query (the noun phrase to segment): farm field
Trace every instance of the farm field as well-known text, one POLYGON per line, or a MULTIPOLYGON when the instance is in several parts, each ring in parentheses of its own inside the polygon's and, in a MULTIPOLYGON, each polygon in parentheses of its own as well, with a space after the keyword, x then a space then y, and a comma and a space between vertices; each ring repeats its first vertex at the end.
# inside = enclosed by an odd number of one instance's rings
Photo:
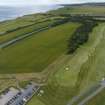
MULTIPOLYGON (((86 79, 81 80, 82 86, 81 84, 81 88, 84 88, 84 83, 87 88, 89 84, 90 85, 97 83, 100 79, 101 81, 105 76, 105 70, 104 66, 105 60, 104 61, 105 53, 104 45, 105 43, 105 33, 104 31, 103 38, 102 37, 101 41, 95 50, 94 55, 93 53, 92 57, 90 57, 87 63, 83 65, 82 69, 80 70, 84 71, 84 69, 87 73, 88 74, 84 76, 86 77, 82 77, 86 79)), ((105 90, 102 91, 102 92, 91 100, 90 101, 88 104, 89 105, 94 105, 92 104, 97 105, 99 105, 99 103, 102 105, 104 105, 105 104, 104 100, 105 96, 104 98, 105 94, 105 90)))
POLYGON ((38 34, 28 38, 24 39, 24 40, 9 46, 7 48, 1 49, 0 54, 1 52, 0 59, 0 68, 3 70, 0 70, 0 73, 14 73, 38 72, 42 71, 45 67, 46 67, 52 62, 59 57, 62 53, 66 52, 66 45, 67 41, 70 36, 75 30, 79 25, 80 24, 74 23, 68 23, 63 25, 62 25, 48 30, 44 32, 38 33, 38 34), (33 59, 34 58, 36 59, 33 59))
POLYGON ((21 17, 21 21, 20 19, 13 20, 5 22, 4 22, 0 24, 1 26, 1 31, 2 29, 2 28, 7 30, 3 31, 5 32, 0 32, 0 44, 14 39, 25 35, 28 34, 32 33, 33 32, 37 31, 45 27, 49 27, 60 19, 61 19, 64 17, 50 16, 49 19, 47 15, 49 14, 44 15, 46 14, 41 15, 40 13, 41 16, 37 15, 35 17, 36 17, 38 18, 39 17, 39 18, 40 19, 37 19, 35 18, 37 20, 32 20, 33 17, 34 19, 34 16, 34 15, 30 16, 29 14, 29 16, 25 16, 21 17), (32 22, 29 23, 31 24, 26 24, 24 22, 27 22, 29 21, 29 18, 32 22), (22 20, 25 21, 23 22, 23 26, 21 26, 22 20), (12 21, 15 22, 17 22, 13 24, 12 25, 12 21), (15 25, 16 23, 17 27, 15 27, 15 25), (42 18, 40 18, 42 16, 44 17, 42 18), (9 24, 10 22, 11 24, 9 24), (3 28, 4 27, 6 28, 3 28))

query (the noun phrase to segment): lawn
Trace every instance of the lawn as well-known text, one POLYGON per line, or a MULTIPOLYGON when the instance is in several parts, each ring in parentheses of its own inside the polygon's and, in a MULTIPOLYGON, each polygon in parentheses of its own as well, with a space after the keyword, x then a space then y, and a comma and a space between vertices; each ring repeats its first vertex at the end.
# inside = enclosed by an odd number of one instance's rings
MULTIPOLYGON (((104 64, 105 66, 105 59, 104 61, 105 55, 105 23, 101 24, 98 25, 93 31, 90 35, 88 42, 79 48, 74 54, 70 55, 66 55, 67 49, 67 41, 75 30, 81 25, 78 23, 72 23, 70 22, 44 31, 36 34, 33 34, 33 36, 27 38, 3 49, 0 49, 0 73, 6 74, 11 73, 32 73, 41 72, 51 64, 56 61, 58 60, 54 67, 53 67, 47 70, 52 71, 56 71, 54 74, 49 76, 49 79, 46 85, 40 88, 45 92, 39 96, 35 96, 29 101, 28 105, 67 105, 67 104, 72 98, 72 97, 77 95, 83 91, 87 90, 88 89, 92 86, 96 84, 104 77, 105 77, 105 70, 104 64), (63 53, 64 57, 61 57, 63 53)), ((97 12, 103 13, 104 11, 104 7, 100 8, 95 7, 93 8, 83 7, 79 7, 79 9, 75 8, 62 8, 60 12, 58 9, 56 13, 91 13, 99 13, 97 12)), ((0 36, 1 40, 1 42, 9 39, 9 40, 13 38, 28 32, 32 32, 34 29, 50 23, 45 22, 45 24, 40 23, 39 25, 30 26, 30 27, 18 30, 18 31, 12 33, 7 35, 2 37, 3 36, 0 36), (20 33, 22 34, 17 34, 20 33)), ((101 105, 99 104, 104 105, 104 92, 102 92, 94 98, 87 104, 92 105, 101 105)), ((27 82, 27 81, 22 84, 23 87, 27 82)))
POLYGON ((63 53, 67 51, 67 41, 70 36, 80 24, 76 23, 68 23, 52 28, 43 32, 36 34, 31 37, 29 37, 13 45, 1 50, 0 53, 0 73, 21 73, 26 72, 24 73, 33 72, 38 72, 43 71, 44 67, 45 68, 55 60, 63 53))
POLYGON ((35 95, 31 100, 32 101, 28 101, 30 102, 26 105, 46 105, 40 101, 35 95))
POLYGON ((105 26, 104 26, 100 29, 95 31, 97 32, 93 33, 95 34, 93 35, 98 34, 98 38, 97 36, 98 39, 96 41, 96 48, 93 44, 93 52, 91 52, 91 55, 89 55, 87 62, 85 62, 82 66, 81 70, 80 71, 82 76, 84 76, 80 79, 81 83, 81 88, 85 88, 85 87, 89 88, 91 84, 92 85, 95 84, 101 80, 105 77, 105 67, 104 69, 105 62, 104 57, 105 59, 105 46, 104 48, 105 41, 105 37, 104 39, 105 35, 105 28, 104 28, 105 26), (103 30, 103 32, 101 31, 98 30, 103 30))
POLYGON ((89 99, 89 103, 88 101, 86 105, 105 105, 105 89, 93 98, 90 100, 89 99))

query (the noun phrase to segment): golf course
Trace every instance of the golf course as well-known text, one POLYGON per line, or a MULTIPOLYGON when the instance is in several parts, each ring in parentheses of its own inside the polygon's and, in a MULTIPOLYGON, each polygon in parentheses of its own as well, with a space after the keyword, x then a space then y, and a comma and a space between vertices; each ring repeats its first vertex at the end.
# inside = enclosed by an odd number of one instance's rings
MULTIPOLYGON (((81 96, 77 101, 72 104, 70 104, 71 100, 75 97, 84 92, 86 92, 98 83, 105 78, 105 15, 104 17, 105 10, 105 6, 85 4, 81 6, 76 6, 64 5, 63 7, 56 10, 52 10, 45 13, 40 13, 28 15, 12 20, 5 21, 0 23, 0 84, 2 84, 0 87, 0 92, 6 88, 12 86, 17 87, 18 84, 20 84, 20 87, 26 85, 28 82, 33 81, 39 84, 40 88, 32 98, 28 101, 27 105, 79 105, 84 96, 81 96), (102 15, 97 18, 96 19, 95 15, 102 15)), ((105 105, 104 99, 105 97, 105 89, 86 103, 86 105, 105 105)), ((92 94, 89 91, 88 94, 92 94)))

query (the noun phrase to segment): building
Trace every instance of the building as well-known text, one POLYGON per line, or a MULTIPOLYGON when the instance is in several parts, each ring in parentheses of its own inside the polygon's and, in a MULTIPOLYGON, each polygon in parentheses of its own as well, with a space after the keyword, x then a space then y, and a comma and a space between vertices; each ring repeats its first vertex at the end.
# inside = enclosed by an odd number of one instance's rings
POLYGON ((26 101, 29 101, 32 97, 38 90, 40 88, 37 84, 33 83, 29 83, 26 87, 20 90, 16 89, 12 87, 7 90, 4 90, 6 91, 2 93, 0 97, 0 105, 24 105, 28 102, 26 101))

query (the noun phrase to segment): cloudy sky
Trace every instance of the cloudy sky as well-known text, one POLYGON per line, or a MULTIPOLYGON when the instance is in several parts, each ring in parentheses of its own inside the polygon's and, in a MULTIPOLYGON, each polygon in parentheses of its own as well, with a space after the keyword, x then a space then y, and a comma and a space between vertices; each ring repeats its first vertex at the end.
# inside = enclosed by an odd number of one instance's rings
MULTIPOLYGON (((75 3, 86 2, 90 2, 90 0, 0 0, 0 5, 30 5, 43 4, 55 4, 68 3, 75 3)), ((105 2, 105 0, 91 0, 91 2, 102 2, 100 1, 105 2)))

